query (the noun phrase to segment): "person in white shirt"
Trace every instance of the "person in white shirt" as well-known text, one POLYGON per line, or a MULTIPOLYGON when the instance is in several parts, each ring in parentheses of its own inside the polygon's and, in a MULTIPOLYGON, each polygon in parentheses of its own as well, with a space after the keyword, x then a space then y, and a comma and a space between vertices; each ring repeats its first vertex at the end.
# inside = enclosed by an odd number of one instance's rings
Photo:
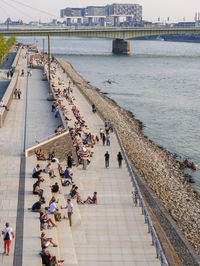
POLYGON ((56 177, 55 174, 54 170, 51 168, 51 163, 48 163, 45 168, 45 173, 49 173, 49 176, 53 178, 54 177, 56 177))
POLYGON ((8 253, 7 254, 9 257, 10 251, 10 247, 12 239, 14 239, 15 236, 12 228, 11 228, 9 223, 8 222, 4 225, 6 226, 2 231, 3 238, 4 242, 4 254, 8 253))
POLYGON ((66 207, 62 207, 61 205, 61 209, 68 209, 68 215, 70 227, 72 226, 72 220, 73 208, 73 204, 71 203, 71 199, 69 199, 68 198, 66 207))
POLYGON ((50 205, 49 210, 49 212, 52 214, 54 214, 56 222, 57 221, 61 221, 61 213, 57 211, 59 210, 55 203, 56 200, 54 198, 53 201, 50 205))
POLYGON ((50 205, 49 208, 49 212, 52 213, 53 213, 59 209, 57 207, 54 200, 50 205))

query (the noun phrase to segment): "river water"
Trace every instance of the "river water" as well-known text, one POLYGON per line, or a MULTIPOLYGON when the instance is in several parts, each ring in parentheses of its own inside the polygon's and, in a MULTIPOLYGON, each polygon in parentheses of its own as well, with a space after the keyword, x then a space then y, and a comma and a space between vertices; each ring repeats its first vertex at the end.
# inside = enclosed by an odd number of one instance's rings
MULTIPOLYGON (((144 127, 143 133, 156 143, 172 153, 177 155, 179 160, 187 158, 199 165, 196 172, 189 169, 187 171, 193 178, 195 182, 193 185, 196 191, 200 192, 200 44, 196 43, 162 42, 164 41, 131 41, 131 56, 119 56, 111 54, 112 48, 112 40, 100 39, 74 38, 61 38, 52 38, 51 43, 51 50, 54 55, 70 62, 77 71, 87 80, 102 91, 108 93, 108 96, 114 100, 121 106, 133 112, 136 118, 143 122, 144 127), (111 80, 111 85, 106 81, 111 80)), ((25 43, 36 43, 41 50, 43 46, 43 38, 27 38, 19 38, 25 43)))

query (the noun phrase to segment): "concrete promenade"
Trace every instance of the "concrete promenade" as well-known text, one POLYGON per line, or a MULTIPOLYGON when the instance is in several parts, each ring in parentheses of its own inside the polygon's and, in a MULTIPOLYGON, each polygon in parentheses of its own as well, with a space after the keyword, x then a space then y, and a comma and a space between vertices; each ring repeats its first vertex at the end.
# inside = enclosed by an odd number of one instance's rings
MULTIPOLYGON (((74 180, 78 186, 82 199, 86 199, 89 194, 91 197, 94 191, 98 191, 98 205, 78 205, 75 211, 72 229, 72 233, 78 261, 78 265, 161 265, 156 256, 155 248, 151 245, 151 237, 147 232, 147 227, 144 222, 144 218, 140 207, 134 207, 134 205, 131 193, 133 189, 128 171, 124 163, 122 169, 118 169, 117 154, 120 150, 116 137, 113 132, 111 136, 111 146, 103 146, 101 142, 93 147, 94 154, 88 167, 84 172, 81 165, 77 168, 73 168, 74 180), (104 155, 107 150, 110 155, 110 167, 106 170, 104 162, 104 155)), ((86 121, 90 131, 94 136, 99 135, 99 129, 104 127, 104 122, 97 114, 93 114, 90 105, 77 88, 73 86, 73 96, 77 99, 73 102, 78 108, 86 121)), ((72 119, 68 124, 72 127, 75 121, 74 117, 70 111, 72 106, 63 98, 62 104, 66 106, 68 111, 68 116, 72 119)), ((64 82, 64 88, 70 82, 60 70, 60 80, 64 82)), ((61 86, 58 87, 62 90, 61 86)))
MULTIPOLYGON (((92 150, 94 154, 86 171, 81 167, 73 168, 74 182, 78 185, 81 196, 83 200, 92 195, 94 191, 98 191, 98 205, 77 205, 76 201, 72 200, 74 205, 73 224, 71 229, 66 219, 59 223, 57 229, 48 231, 50 235, 56 239, 59 247, 52 250, 57 257, 65 260, 64 265, 118 265, 161 265, 156 257, 156 253, 151 241, 151 237, 147 232, 147 227, 144 222, 144 218, 140 207, 134 205, 131 193, 133 189, 128 171, 123 161, 123 167, 119 170, 116 157, 120 149, 115 135, 111 133, 111 147, 103 146, 100 141, 92 150), (110 166, 107 170, 104 165, 104 155, 107 150, 110 154, 110 166)), ((38 254, 40 250, 40 235, 38 214, 28 210, 39 197, 32 195, 32 185, 34 181, 31 177, 31 172, 36 163, 35 157, 28 158, 27 163, 24 157, 24 151, 27 146, 35 144, 35 140, 41 139, 53 133, 60 121, 54 117, 50 110, 50 103, 45 100, 48 90, 45 82, 41 80, 41 70, 33 70, 33 76, 29 78, 25 77, 19 77, 17 88, 21 88, 22 94, 21 100, 13 99, 4 127, 0 129, 0 147, 1 151, 0 158, 1 163, 0 194, 1 213, 0 220, 1 228, 4 227, 5 222, 9 222, 16 233, 16 240, 12 242, 11 253, 9 257, 2 254, 3 250, 1 245, 0 258, 0 265, 32 265, 37 266, 41 265, 41 260, 38 254)), ((76 99, 74 103, 78 107, 88 126, 88 131, 95 135, 99 135, 99 129, 104 126, 102 119, 91 111, 91 107, 77 88, 73 86, 73 95, 76 99)), ((46 175, 44 184, 46 201, 50 199, 51 195, 48 191, 53 181, 60 181, 57 173, 57 178, 51 182, 46 175)), ((62 188, 61 193, 57 196, 61 205, 65 204, 70 188, 62 188)), ((69 122, 69 126, 73 126, 75 119, 71 111, 71 106, 63 97, 63 104, 68 109, 69 122)), ((21 57, 17 71, 23 68, 27 71, 27 60, 21 57)), ((65 89, 69 80, 61 70, 59 76, 63 80, 65 89)), ((63 209, 62 215, 66 213, 63 209)), ((27 51, 23 50, 22 55, 27 51)))
MULTIPOLYGON (((18 202, 19 177, 20 175, 21 157, 23 156, 24 116, 24 97, 25 79, 20 77, 18 81, 18 87, 20 87, 22 91, 22 100, 13 100, 10 106, 10 109, 6 118, 4 126, 0 130, 0 151, 1 149, 0 158, 1 165, 0 188, 0 202, 1 210, 0 221, 1 229, 3 229, 6 222, 10 222, 10 224, 14 231, 16 231, 16 222, 18 202)), ((13 265, 13 260, 15 244, 15 241, 12 241, 10 258, 3 254, 3 240, 0 246, 0 265, 4 265, 8 266, 13 265)), ((25 60, 21 58, 19 62, 20 66, 17 67, 16 72, 23 66, 27 66, 25 60)))
MULTIPOLYGON (((21 262, 20 253, 22 253, 22 248, 19 244, 22 236, 23 236, 23 222, 20 229, 19 226, 23 220, 17 220, 20 216, 22 219, 24 206, 23 197, 19 198, 19 194, 24 193, 23 180, 20 179, 26 167, 23 164, 25 146, 35 144, 35 140, 44 138, 54 133, 55 128, 60 124, 60 119, 55 119, 53 115, 50 111, 51 103, 46 100, 48 89, 47 82, 42 81, 42 71, 37 69, 33 71, 33 76, 28 78, 29 82, 27 83, 27 76, 25 73, 25 77, 19 77, 17 88, 22 90, 21 99, 13 99, 4 125, 0 130, 0 156, 1 166, 0 189, 0 204, 1 208, 0 223, 1 229, 3 229, 6 222, 10 222, 10 224, 16 234, 17 251, 15 248, 15 240, 12 241, 10 257, 3 254, 3 240, 0 246, 0 265, 4 265, 8 266, 15 265, 22 265, 21 262), (26 98, 27 100, 27 118, 26 115, 26 98), (26 94, 27 85, 28 85, 28 93, 26 94), (18 228, 18 232, 16 232, 16 228, 18 228), (42 128, 41 124, 44 125, 42 128)), ((24 56, 27 51, 24 49, 20 58, 18 68, 15 70, 20 72, 23 67, 27 74, 27 61, 24 56)), ((25 194, 30 193, 25 190, 25 194)))

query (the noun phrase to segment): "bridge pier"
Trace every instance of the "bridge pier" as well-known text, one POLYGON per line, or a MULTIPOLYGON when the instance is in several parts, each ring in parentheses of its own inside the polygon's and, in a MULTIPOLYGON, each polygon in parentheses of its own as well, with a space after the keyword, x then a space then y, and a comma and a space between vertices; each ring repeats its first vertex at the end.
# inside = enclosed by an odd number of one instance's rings
POLYGON ((113 39, 112 49, 112 53, 117 54, 129 55, 130 53, 130 42, 123 39, 115 39, 114 41, 113 39))

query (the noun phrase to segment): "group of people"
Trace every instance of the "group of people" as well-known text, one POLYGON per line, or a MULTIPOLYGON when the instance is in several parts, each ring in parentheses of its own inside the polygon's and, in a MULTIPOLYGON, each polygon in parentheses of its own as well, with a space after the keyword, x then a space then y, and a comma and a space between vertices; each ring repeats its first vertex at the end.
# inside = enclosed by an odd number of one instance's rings
POLYGON ((14 71, 13 67, 9 67, 11 68, 7 71, 6 76, 7 74, 7 79, 12 78, 14 73, 14 71))
POLYGON ((14 98, 17 99, 17 98, 20 99, 21 97, 21 90, 16 88, 14 91, 14 98))
MULTIPOLYGON (((76 100, 72 94, 73 91, 71 81, 66 88, 61 77, 56 80, 54 79, 57 74, 59 66, 55 62, 55 65, 51 67, 51 73, 52 85, 56 98, 52 105, 52 111, 55 115, 55 117, 59 117, 59 112, 61 111, 66 121, 70 121, 73 120, 68 127, 77 155, 79 164, 82 164, 85 159, 89 165, 90 159, 93 155, 92 149, 96 143, 98 143, 101 138, 103 146, 104 145, 110 146, 110 134, 114 130, 107 120, 105 123, 105 129, 100 128, 100 136, 94 136, 89 130, 86 122, 75 103, 76 100), (74 116, 70 120, 66 105, 66 101, 74 116)), ((67 209, 67 214, 69 221, 69 225, 72 226, 73 204, 71 199, 76 199, 77 204, 98 204, 97 194, 96 190, 92 196, 89 196, 83 201, 79 192, 78 186, 74 184, 74 179, 72 171, 72 167, 76 164, 72 157, 72 153, 71 152, 67 154, 67 163, 66 170, 62 167, 55 155, 49 159, 52 160, 46 165, 45 169, 41 170, 36 166, 37 171, 33 174, 39 177, 38 178, 37 182, 43 182, 42 172, 48 173, 50 178, 55 178, 55 173, 51 166, 52 161, 58 164, 58 170, 60 177, 60 184, 57 182, 51 187, 52 193, 61 193, 60 186, 71 186, 70 192, 69 194, 71 198, 68 197, 66 206, 58 206, 58 202, 54 196, 49 203, 48 207, 44 208, 41 205, 45 203, 44 192, 40 187, 40 184, 37 183, 34 190, 39 196, 39 201, 32 206, 32 210, 40 211, 40 218, 41 226, 47 225, 47 227, 53 226, 57 226, 53 219, 49 216, 53 213, 56 221, 61 221, 62 219, 60 209, 67 209), (35 173, 39 170, 39 174, 35 173)), ((47 160, 49 158, 41 149, 37 151, 36 156, 38 160, 47 160)), ((119 167, 121 169, 123 157, 120 151, 117 155, 117 159, 119 167)), ((109 166, 110 155, 108 151, 105 154, 105 167, 108 168, 109 166)), ((63 126, 58 126, 56 130, 56 134, 60 134, 60 128, 63 126)), ((46 241, 53 245, 56 245, 52 239, 46 241)), ((92 111, 96 111, 96 107, 92 105, 92 111)))
MULTIPOLYGON (((60 210, 63 209, 67 209, 67 214, 70 226, 72 226, 73 204, 71 199, 76 199, 78 204, 97 204, 97 192, 94 192, 94 195, 91 197, 87 197, 86 201, 82 201, 81 197, 78 191, 78 187, 74 184, 73 179, 72 167, 73 167, 73 159, 71 151, 66 155, 66 168, 63 172, 61 164, 60 165, 59 161, 54 160, 56 157, 54 151, 47 156, 41 149, 37 151, 36 158, 43 161, 46 160, 47 162, 46 166, 42 170, 39 163, 33 168, 32 177, 37 179, 33 186, 33 194, 37 194, 39 198, 32 206, 32 211, 40 213, 40 220, 41 230, 48 229, 52 227, 57 227, 56 222, 62 221, 66 216, 62 217, 60 210), (67 199, 67 204, 64 206, 58 206, 59 200, 57 200, 55 196, 53 196, 46 207, 42 207, 46 204, 45 195, 45 191, 40 187, 41 183, 45 181, 46 177, 42 175, 47 173, 50 179, 56 177, 54 168, 52 166, 52 162, 56 162, 58 166, 58 170, 60 177, 60 183, 62 187, 64 183, 68 182, 67 186, 72 185, 70 191, 69 196, 72 197, 67 199), (50 216, 53 214, 54 218, 50 216), (50 162, 47 161, 50 160, 50 162)), ((54 257, 55 262, 61 264, 62 260, 58 261, 56 257, 50 254, 47 249, 49 245, 57 246, 53 238, 47 237, 43 231, 41 234, 41 244, 42 250, 41 254, 42 258, 44 264, 47 263, 48 259, 54 257)), ((54 195, 57 193, 61 193, 60 186, 58 182, 54 182, 56 183, 51 186, 51 190, 54 195)))
MULTIPOLYGON (((43 174, 48 174, 49 178, 56 178, 54 170, 52 167, 52 162, 47 162, 46 166, 42 170, 39 163, 33 168, 32 177, 38 180, 33 184, 33 194, 39 195, 38 201, 35 202, 31 208, 33 212, 39 212, 40 225, 41 231, 41 249, 42 247, 41 255, 43 264, 50 265, 49 263, 53 261, 54 265, 58 265, 64 261, 62 260, 57 260, 56 256, 52 255, 47 248, 51 245, 54 247, 58 247, 53 238, 47 237, 43 230, 45 229, 49 229, 53 227, 57 227, 55 221, 61 221, 61 214, 59 211, 59 207, 56 205, 59 201, 53 195, 47 206, 45 207, 42 206, 46 203, 45 196, 45 191, 41 188, 40 184, 46 180, 45 175, 43 178, 43 174), (52 213, 54 216, 54 220, 51 216, 52 213)), ((54 152, 49 155, 49 157, 45 155, 41 148, 38 153, 41 156, 43 161, 47 158, 52 161, 56 157, 54 152)), ((51 187, 52 194, 57 192, 61 194, 58 182, 55 182, 51 187)))

